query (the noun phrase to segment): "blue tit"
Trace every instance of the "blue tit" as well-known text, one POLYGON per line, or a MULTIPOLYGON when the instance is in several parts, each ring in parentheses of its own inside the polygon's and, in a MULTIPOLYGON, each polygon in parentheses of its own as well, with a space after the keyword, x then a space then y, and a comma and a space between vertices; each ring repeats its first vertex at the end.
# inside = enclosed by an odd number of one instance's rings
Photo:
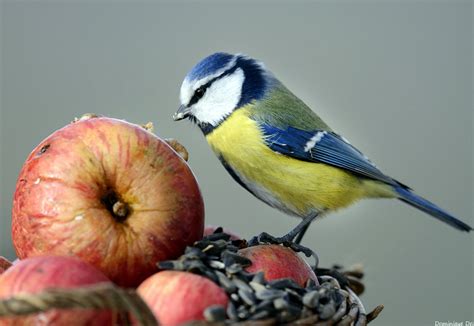
POLYGON ((174 116, 174 121, 188 118, 197 124, 204 134, 210 146, 231 176, 243 187, 260 200, 288 214, 303 218, 302 222, 282 239, 286 241, 300 241, 309 224, 317 217, 347 206, 365 198, 396 198, 427 213, 461 231, 472 231, 471 227, 436 205, 416 194, 407 186, 381 172, 368 158, 341 136, 336 133, 302 101, 283 85, 261 62, 241 54, 216 53, 207 57, 194 66, 184 79, 180 91, 181 105, 174 116))

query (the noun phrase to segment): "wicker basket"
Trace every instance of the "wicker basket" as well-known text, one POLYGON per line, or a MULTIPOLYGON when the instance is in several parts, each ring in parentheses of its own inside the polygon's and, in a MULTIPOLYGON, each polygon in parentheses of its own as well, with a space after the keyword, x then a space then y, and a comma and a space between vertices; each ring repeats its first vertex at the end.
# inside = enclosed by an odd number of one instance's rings
MULTIPOLYGON (((0 317, 13 317, 43 312, 53 309, 110 309, 118 312, 120 324, 127 325, 131 324, 130 315, 134 317, 135 321, 141 325, 158 325, 158 322, 149 308, 136 292, 132 289, 125 289, 109 284, 100 284, 98 285, 76 289, 50 289, 37 294, 20 294, 5 300, 0 300, 0 317)), ((321 321, 318 315, 312 315, 290 323, 295 325, 365 325, 375 319, 384 307, 380 304, 374 310, 367 314, 358 296, 365 290, 360 280, 362 275, 360 270, 351 270, 343 273, 350 285, 346 289, 347 294, 345 302, 331 320, 321 321)), ((258 321, 233 323, 233 325, 277 325, 276 321, 271 319, 258 321)), ((334 282, 334 286, 339 286, 338 281, 330 276, 321 276, 325 281, 334 282)), ((188 325, 216 325, 219 323, 201 322, 193 322, 188 325)))

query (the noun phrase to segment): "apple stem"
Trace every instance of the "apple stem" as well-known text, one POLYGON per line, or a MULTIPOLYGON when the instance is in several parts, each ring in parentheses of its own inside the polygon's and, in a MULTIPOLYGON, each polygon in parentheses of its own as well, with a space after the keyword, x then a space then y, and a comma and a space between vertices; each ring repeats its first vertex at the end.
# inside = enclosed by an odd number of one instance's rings
POLYGON ((113 189, 108 189, 105 193, 101 200, 102 203, 108 211, 112 214, 113 218, 117 220, 118 222, 122 222, 130 215, 131 211, 131 207, 125 202, 121 200, 121 199, 113 189))
POLYGON ((120 218, 124 218, 128 216, 129 212, 129 208, 127 204, 119 200, 113 204, 112 210, 114 215, 120 218))

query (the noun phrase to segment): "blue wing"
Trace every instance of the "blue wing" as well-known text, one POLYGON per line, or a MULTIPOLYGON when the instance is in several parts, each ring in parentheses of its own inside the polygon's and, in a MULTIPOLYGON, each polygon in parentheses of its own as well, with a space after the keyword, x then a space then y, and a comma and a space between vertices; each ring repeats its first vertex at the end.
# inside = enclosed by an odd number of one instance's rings
POLYGON ((317 130, 307 131, 291 127, 285 129, 281 129, 265 123, 259 125, 265 136, 265 140, 268 147, 274 151, 297 159, 312 162, 323 163, 347 170, 351 172, 389 184, 396 185, 402 185, 400 183, 382 173, 367 157, 341 137, 333 132, 321 130, 317 130))

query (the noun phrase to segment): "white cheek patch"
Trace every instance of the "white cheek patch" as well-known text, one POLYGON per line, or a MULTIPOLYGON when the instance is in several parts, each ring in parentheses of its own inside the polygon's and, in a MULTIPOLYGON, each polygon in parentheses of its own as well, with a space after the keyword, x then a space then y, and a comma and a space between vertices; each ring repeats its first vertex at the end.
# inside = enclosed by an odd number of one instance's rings
POLYGON ((205 94, 192 108, 193 115, 201 122, 205 122, 215 126, 231 113, 235 109, 241 98, 242 87, 245 77, 242 69, 238 68, 234 73, 217 80, 207 89, 205 94))

